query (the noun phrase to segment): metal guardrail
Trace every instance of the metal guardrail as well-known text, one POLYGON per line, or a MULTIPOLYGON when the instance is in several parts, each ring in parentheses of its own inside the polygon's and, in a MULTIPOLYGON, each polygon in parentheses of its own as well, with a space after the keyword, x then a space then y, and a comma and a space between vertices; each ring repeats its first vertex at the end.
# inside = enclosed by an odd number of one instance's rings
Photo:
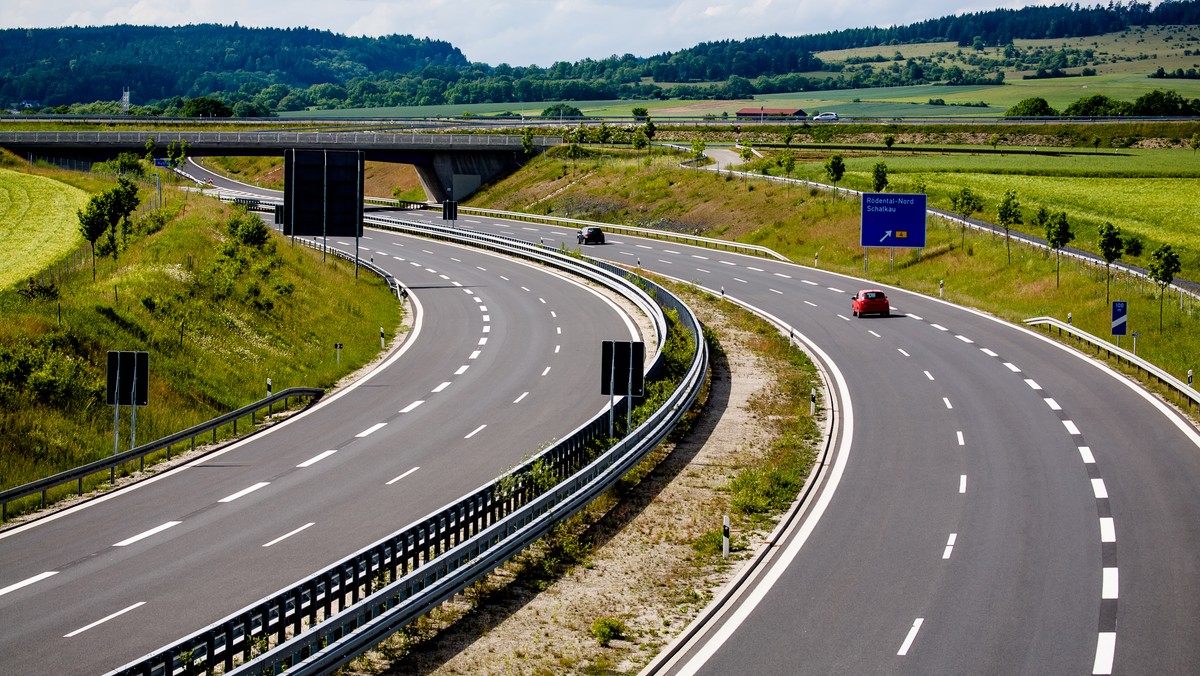
POLYGON ((317 388, 292 387, 203 423, 124 452, 20 486, 0 492, 0 521, 7 521, 7 506, 11 502, 41 493, 41 507, 46 507, 48 490, 73 482, 77 483, 77 493, 82 495, 84 478, 109 470, 111 482, 115 477, 116 468, 136 459, 140 461, 140 469, 144 469, 145 456, 165 450, 169 461, 173 445, 191 441, 190 450, 194 450, 196 437, 211 432, 215 444, 217 428, 232 424, 235 436, 239 419, 249 416, 254 425, 254 415, 263 408, 270 409, 276 402, 285 401, 285 408, 293 397, 306 397, 315 400, 323 396, 325 390, 317 388))
POLYGON ((1112 343, 1055 318, 1049 317, 1037 317, 1023 321, 1027 326, 1046 326, 1049 330, 1057 328, 1060 336, 1064 333, 1094 346, 1098 352, 1105 351, 1119 362, 1126 362, 1137 369, 1158 380, 1161 384, 1174 390, 1188 400, 1188 406, 1195 405, 1200 409, 1200 392, 1159 367, 1112 343))
MULTIPOLYGON (((315 575, 255 603, 206 628, 110 673, 166 675, 234 670, 237 658, 244 660, 235 673, 324 673, 346 662, 497 567, 612 485, 670 432, 698 395, 707 367, 707 351, 698 321, 689 308, 666 290, 617 267, 605 264, 603 272, 580 263, 576 258, 518 240, 389 219, 368 219, 372 224, 502 250, 551 265, 579 270, 647 303, 652 303, 641 288, 650 287, 658 303, 678 313, 682 328, 695 340, 696 354, 682 383, 650 418, 605 452, 599 452, 608 435, 607 410, 504 476, 315 575), (280 644, 255 657, 256 646, 265 645, 271 636, 280 644), (549 474, 556 486, 542 493, 537 483, 549 474)), ((667 326, 659 310, 655 321, 661 347, 667 326)), ((663 370, 665 359, 659 348, 649 374, 663 370)), ((628 398, 621 398, 618 406, 629 406, 628 398)))
MULTIPOLYGON (((519 136, 504 134, 443 134, 358 131, 335 132, 271 131, 161 131, 34 131, 0 132, 0 146, 15 148, 44 145, 84 145, 95 148, 142 147, 151 139, 159 146, 184 141, 195 147, 224 147, 232 149, 265 146, 283 148, 343 147, 356 149, 389 148, 479 149, 483 148, 520 150, 524 140, 519 136)), ((561 136, 536 135, 532 140, 533 146, 545 148, 561 145, 561 136)))

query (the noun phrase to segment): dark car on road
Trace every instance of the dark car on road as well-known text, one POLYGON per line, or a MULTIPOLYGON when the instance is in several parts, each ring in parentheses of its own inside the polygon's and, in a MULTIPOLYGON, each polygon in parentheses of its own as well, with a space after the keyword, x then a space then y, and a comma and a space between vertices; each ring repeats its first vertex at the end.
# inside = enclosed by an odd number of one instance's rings
POLYGON ((580 244, 604 244, 605 240, 603 231, 599 227, 593 226, 588 226, 578 230, 577 235, 577 242, 580 244))

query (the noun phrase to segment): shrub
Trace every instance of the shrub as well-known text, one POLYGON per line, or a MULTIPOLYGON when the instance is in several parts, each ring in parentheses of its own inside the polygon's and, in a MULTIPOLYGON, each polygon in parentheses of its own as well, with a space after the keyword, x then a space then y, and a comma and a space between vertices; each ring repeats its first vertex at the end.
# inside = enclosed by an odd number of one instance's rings
POLYGON ((628 630, 625 624, 617 619, 609 617, 605 617, 596 620, 591 627, 591 633, 602 647, 608 647, 611 641, 624 638, 628 630))

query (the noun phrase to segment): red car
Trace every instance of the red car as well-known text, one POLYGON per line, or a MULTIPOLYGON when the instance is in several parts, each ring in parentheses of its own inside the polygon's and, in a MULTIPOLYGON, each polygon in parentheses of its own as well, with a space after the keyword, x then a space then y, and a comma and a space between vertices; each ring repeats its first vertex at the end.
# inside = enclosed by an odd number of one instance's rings
POLYGON ((855 316, 861 316, 865 314, 879 314, 885 316, 890 316, 890 305, 887 297, 883 290, 871 289, 869 290, 861 290, 852 297, 852 314, 855 316))

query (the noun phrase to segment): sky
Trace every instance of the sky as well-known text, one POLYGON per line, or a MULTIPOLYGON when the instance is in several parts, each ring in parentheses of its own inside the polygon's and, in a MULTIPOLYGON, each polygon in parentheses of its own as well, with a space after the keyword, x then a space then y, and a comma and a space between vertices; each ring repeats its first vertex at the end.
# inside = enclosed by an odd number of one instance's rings
POLYGON ((902 25, 953 14, 1036 4, 1057 4, 1054 0, 855 0, 289 0, 4 0, 0 28, 24 28, 126 24, 171 26, 198 23, 238 24, 253 27, 312 27, 349 35, 405 34, 445 41, 460 49, 470 61, 497 64, 550 66, 555 62, 631 54, 640 58, 687 48, 703 42, 777 34, 791 36, 862 27, 902 25))

